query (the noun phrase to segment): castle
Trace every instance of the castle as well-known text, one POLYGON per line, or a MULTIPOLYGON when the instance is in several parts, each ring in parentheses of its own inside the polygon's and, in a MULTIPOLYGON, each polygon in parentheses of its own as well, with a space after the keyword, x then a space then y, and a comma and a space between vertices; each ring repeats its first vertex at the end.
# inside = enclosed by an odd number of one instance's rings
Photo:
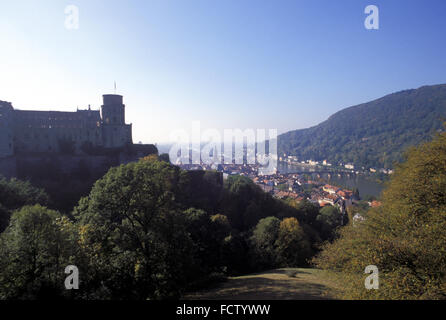
POLYGON ((41 153, 60 153, 81 154, 93 149, 108 149, 121 148, 132 144, 132 124, 125 124, 125 108, 122 95, 106 94, 103 98, 103 104, 100 111, 88 109, 74 112, 48 111, 35 111, 15 110, 10 102, 0 101, 0 159, 18 154, 41 153))

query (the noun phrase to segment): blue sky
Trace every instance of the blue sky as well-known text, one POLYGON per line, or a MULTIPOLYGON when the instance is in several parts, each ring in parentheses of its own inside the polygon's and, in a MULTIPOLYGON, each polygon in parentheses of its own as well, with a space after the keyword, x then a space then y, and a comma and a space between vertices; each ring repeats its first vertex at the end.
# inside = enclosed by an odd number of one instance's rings
POLYGON ((327 0, 176 0, 116 1, 104 0, 0 1, 0 100, 11 101, 16 109, 73 110, 91 105, 95 110, 101 106, 101 94, 113 92, 113 82, 117 81, 118 93, 124 95, 128 122, 134 123, 134 142, 158 143, 165 142, 172 131, 181 128, 188 130, 194 120, 199 120, 203 129, 210 128, 277 128, 279 133, 318 124, 340 109, 371 100, 393 92, 430 84, 446 83, 446 2, 442 0, 341 0, 337 1, 327 0), (364 8, 372 3, 380 9, 380 30, 366 30, 364 8), (66 5, 76 5, 79 9, 79 30, 69 30, 64 27, 66 5))

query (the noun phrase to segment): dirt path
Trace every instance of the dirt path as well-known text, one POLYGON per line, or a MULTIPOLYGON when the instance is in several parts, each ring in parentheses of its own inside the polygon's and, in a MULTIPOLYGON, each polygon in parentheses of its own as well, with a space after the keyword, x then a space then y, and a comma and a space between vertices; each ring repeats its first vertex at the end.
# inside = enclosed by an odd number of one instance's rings
POLYGON ((187 300, 196 299, 214 300, 212 299, 227 300, 310 300, 333 299, 333 292, 334 284, 323 276, 323 271, 315 269, 303 268, 288 268, 284 269, 277 269, 262 273, 230 278, 225 282, 218 285, 214 288, 189 294, 183 298, 187 300))

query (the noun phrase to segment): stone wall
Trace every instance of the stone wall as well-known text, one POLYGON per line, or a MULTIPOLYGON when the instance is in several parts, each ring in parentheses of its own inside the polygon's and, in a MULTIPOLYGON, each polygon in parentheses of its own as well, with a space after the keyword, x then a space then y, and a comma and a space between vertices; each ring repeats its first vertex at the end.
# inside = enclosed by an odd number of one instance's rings
POLYGON ((0 158, 12 156, 14 152, 13 131, 13 126, 12 128, 13 120, 13 116, 12 118, 13 110, 12 106, 9 102, 0 101, 0 158))
POLYGON ((97 146, 102 146, 103 140, 101 126, 100 128, 101 121, 99 111, 87 110, 79 110, 75 112, 39 111, 30 111, 14 110, 14 124, 15 154, 33 152, 37 153, 48 152, 74 153, 79 154, 83 145, 87 143, 97 146))
POLYGON ((8 177, 16 177, 22 179, 38 180, 52 178, 57 179, 58 176, 76 176, 76 174, 87 174, 94 177, 100 177, 106 173, 111 167, 136 161, 145 156, 158 153, 156 147, 152 145, 136 145, 129 150, 113 154, 99 155, 65 155, 52 153, 32 154, 23 154, 4 158, 0 158, 0 175, 8 177))
POLYGON ((21 180, 26 180, 31 182, 34 186, 45 189, 52 201, 51 207, 64 212, 69 213, 78 202, 81 197, 87 196, 90 192, 93 185, 99 179, 112 167, 135 161, 151 153, 157 153, 156 147, 152 145, 147 145, 132 149, 131 146, 127 150, 123 150, 112 153, 93 155, 63 155, 55 153, 37 154, 22 154, 0 159, 0 174, 10 178, 15 177, 21 180))
POLYGON ((0 175, 10 178, 17 177, 17 164, 16 157, 10 156, 12 157, 0 158, 0 175))

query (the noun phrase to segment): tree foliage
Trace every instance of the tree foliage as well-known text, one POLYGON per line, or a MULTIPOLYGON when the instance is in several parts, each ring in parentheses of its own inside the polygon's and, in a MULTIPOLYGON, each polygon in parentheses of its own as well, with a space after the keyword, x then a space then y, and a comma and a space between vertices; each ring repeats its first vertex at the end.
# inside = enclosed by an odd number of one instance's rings
POLYGON ((338 208, 328 205, 320 209, 320 213, 316 219, 318 223, 318 228, 320 231, 320 235, 323 240, 333 240, 336 234, 336 230, 343 225, 342 215, 338 208))
POLYGON ((351 225, 342 230, 339 239, 332 244, 327 245, 315 262, 320 267, 341 272, 343 281, 347 289, 344 293, 345 297, 354 298, 419 299, 446 298, 446 235, 444 231, 446 227, 446 133, 441 133, 433 141, 412 149, 407 154, 407 160, 398 167, 382 197, 382 206, 369 211, 365 221, 351 225), (380 290, 365 290, 363 272, 366 265, 376 265, 380 272, 380 290))
POLYGON ((212 281, 228 275, 237 275, 279 266, 304 266, 320 240, 317 228, 317 208, 308 203, 292 206, 265 193, 250 180, 244 177, 231 177, 225 181, 220 173, 212 171, 184 171, 154 155, 133 163, 113 168, 96 182, 88 196, 81 199, 69 217, 40 206, 22 206, 47 199, 44 193, 27 183, 0 181, 5 191, 2 198, 7 207, 0 203, 0 218, 17 208, 7 229, 0 237, 1 264, 0 279, 0 297, 26 299, 51 298, 94 299, 177 299, 187 290, 199 288, 212 281), (63 290, 64 268, 69 264, 77 265, 81 277, 79 290, 71 291, 63 290))
POLYGON ((9 180, 3 177, 0 177, 0 233, 7 227, 11 213, 16 209, 20 208, 27 205, 41 204, 42 205, 48 205, 49 201, 48 195, 41 189, 34 187, 28 182, 21 181, 16 179, 11 179, 9 180))
POLYGON ((65 267, 73 262, 77 248, 75 239, 76 233, 72 223, 65 217, 61 216, 58 212, 50 210, 39 205, 24 207, 12 215, 10 224, 6 231, 0 235, 0 299, 40 299, 62 297, 68 292, 64 289, 65 267))
POLYGON ((266 217, 268 218, 261 219, 253 231, 253 236, 252 234, 251 240, 253 248, 253 252, 255 255, 255 260, 259 267, 264 269, 272 267, 278 265, 277 248, 277 244, 276 242, 278 238, 280 226, 281 221, 275 217, 266 217))
POLYGON ((305 265, 310 257, 312 253, 310 244, 302 228, 296 218, 286 218, 280 223, 277 242, 277 248, 279 263, 285 267, 293 267, 305 265))

